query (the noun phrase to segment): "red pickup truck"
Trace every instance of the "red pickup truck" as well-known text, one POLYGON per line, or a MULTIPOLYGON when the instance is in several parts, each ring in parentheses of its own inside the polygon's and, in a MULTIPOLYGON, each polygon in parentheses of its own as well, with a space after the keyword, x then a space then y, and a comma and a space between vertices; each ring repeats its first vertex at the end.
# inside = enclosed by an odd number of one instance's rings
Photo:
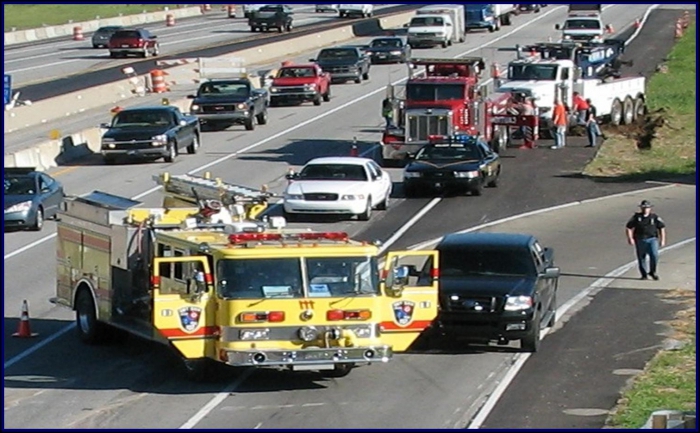
POLYGON ((273 106, 288 102, 293 102, 302 103, 306 101, 312 101, 316 106, 321 105, 322 100, 326 102, 330 100, 331 93, 330 84, 330 74, 323 72, 319 66, 314 64, 305 64, 301 65, 286 65, 279 69, 275 77, 273 78, 270 90, 270 105, 273 106))

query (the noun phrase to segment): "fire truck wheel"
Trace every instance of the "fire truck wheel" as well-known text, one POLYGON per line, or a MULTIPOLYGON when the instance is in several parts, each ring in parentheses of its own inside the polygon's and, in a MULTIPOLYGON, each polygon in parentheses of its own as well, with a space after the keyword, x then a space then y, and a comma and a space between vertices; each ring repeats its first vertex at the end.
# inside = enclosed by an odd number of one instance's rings
POLYGON ((369 221, 371 217, 372 211, 371 197, 367 200, 367 205, 365 211, 361 214, 358 215, 358 219, 361 221, 369 221))
POLYGON ((213 364, 208 358, 203 358, 201 359, 185 359, 184 364, 186 376, 190 381, 197 382, 206 382, 212 376, 213 364))
POLYGON ((333 370, 325 370, 321 372, 323 376, 338 378, 347 376, 351 372, 355 365, 351 363, 346 364, 336 364, 333 370))
POLYGON ((80 289, 76 303, 76 328, 80 339, 87 344, 97 344, 103 341, 105 337, 104 327, 97 320, 94 301, 88 289, 80 289))

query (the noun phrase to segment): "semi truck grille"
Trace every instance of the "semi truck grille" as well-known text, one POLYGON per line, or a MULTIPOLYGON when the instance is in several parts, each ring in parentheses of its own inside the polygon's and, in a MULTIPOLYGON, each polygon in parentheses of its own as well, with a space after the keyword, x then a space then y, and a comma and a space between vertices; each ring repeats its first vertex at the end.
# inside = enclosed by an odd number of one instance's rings
POLYGON ((423 115, 409 115, 407 123, 408 137, 408 142, 427 141, 429 135, 449 135, 451 127, 449 116, 423 115))

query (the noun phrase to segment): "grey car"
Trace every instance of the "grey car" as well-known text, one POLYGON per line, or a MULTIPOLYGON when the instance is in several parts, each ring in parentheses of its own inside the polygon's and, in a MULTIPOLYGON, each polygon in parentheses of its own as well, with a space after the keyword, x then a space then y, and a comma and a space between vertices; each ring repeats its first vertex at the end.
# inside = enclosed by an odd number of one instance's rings
POLYGON ((3 196, 4 206, 4 223, 5 231, 9 228, 22 229, 41 230, 45 219, 55 217, 65 196, 62 185, 56 180, 47 174, 28 167, 10 168, 5 167, 4 172, 4 192, 3 196))
POLYGON ((109 40, 114 33, 124 28, 121 26, 104 26, 106 27, 101 27, 97 30, 95 32, 92 37, 92 44, 93 48, 107 48, 109 40))

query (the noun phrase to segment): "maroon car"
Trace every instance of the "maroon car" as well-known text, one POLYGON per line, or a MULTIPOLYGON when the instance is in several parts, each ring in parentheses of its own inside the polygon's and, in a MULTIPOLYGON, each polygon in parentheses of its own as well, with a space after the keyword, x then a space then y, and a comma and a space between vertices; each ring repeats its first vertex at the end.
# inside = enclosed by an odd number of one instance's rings
POLYGON ((149 31, 145 29, 124 29, 116 32, 111 36, 108 45, 111 58, 124 57, 130 55, 135 55, 143 57, 156 56, 159 54, 159 45, 157 41, 157 36, 151 35, 149 31))

